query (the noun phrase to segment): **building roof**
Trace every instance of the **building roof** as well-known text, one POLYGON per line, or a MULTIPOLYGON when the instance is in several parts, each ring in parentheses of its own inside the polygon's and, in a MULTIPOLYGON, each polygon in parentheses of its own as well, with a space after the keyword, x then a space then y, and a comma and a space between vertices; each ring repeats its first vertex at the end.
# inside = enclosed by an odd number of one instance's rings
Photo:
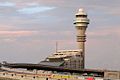
POLYGON ((64 61, 59 62, 55 62, 45 61, 41 61, 39 64, 43 65, 54 66, 58 67, 62 65, 64 62, 64 61))
POLYGON ((81 55, 82 51, 81 49, 77 50, 59 50, 55 53, 47 57, 48 58, 62 58, 70 56, 81 55))
POLYGON ((91 73, 104 74, 104 70, 100 70, 88 69, 73 69, 61 67, 52 66, 37 64, 33 64, 19 63, 9 63, 5 64, 2 64, 2 66, 12 68, 22 68, 26 69, 24 68, 28 69, 32 70, 30 69, 44 70, 56 71, 60 72, 64 72, 77 73, 91 73))

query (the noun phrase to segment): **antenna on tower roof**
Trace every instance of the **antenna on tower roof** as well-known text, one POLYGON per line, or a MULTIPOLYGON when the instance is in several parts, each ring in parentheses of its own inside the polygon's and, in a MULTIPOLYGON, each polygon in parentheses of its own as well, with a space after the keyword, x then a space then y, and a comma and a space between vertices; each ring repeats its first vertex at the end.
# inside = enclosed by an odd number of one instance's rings
POLYGON ((58 41, 56 41, 56 47, 55 48, 57 54, 58 48, 58 41))

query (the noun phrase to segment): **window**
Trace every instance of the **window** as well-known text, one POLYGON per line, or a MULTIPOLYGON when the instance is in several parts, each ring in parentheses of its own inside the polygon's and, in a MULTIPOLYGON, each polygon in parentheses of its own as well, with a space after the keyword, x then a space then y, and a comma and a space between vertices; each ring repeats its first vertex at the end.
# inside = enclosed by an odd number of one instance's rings
POLYGON ((23 78, 23 74, 21 77, 23 78))
POLYGON ((76 17, 87 17, 87 15, 76 15, 76 17))
POLYGON ((5 73, 2 74, 5 75, 5 73))
POLYGON ((35 75, 33 78, 35 79, 35 75))
POLYGON ((48 80, 48 78, 45 79, 48 80))

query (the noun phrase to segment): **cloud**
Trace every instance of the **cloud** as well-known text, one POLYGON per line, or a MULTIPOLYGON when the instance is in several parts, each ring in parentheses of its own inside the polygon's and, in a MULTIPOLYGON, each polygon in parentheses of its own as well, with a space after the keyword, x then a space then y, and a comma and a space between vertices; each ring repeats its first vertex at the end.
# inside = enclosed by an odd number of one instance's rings
POLYGON ((11 28, 12 26, 7 24, 1 23, 0 24, 0 31, 9 31, 13 29, 11 28))
POLYGON ((15 37, 28 36, 33 35, 37 33, 37 31, 0 31, 0 36, 5 37, 15 37))
MULTIPOLYGON (((120 48, 119 43, 120 45, 120 28, 118 27, 111 27, 109 28, 104 28, 97 30, 88 32, 87 35, 87 42, 88 46, 86 46, 90 48, 88 49, 94 49, 96 51, 100 51, 98 50, 103 49, 103 54, 104 52, 108 53, 105 51, 109 51, 114 52, 114 50, 120 49, 119 46, 120 48)), ((100 52, 102 53, 101 50, 100 52)))
POLYGON ((42 6, 44 7, 36 6, 34 7, 28 7, 20 9, 17 11, 23 14, 33 14, 41 12, 43 12, 54 9, 56 7, 48 7, 42 6))
POLYGON ((108 28, 104 28, 94 31, 88 32, 88 35, 92 37, 98 37, 96 38, 101 37, 99 38, 103 37, 107 37, 105 38, 116 36, 118 36, 116 37, 120 36, 120 28, 118 27, 110 27, 108 28))
POLYGON ((15 6, 15 4, 11 2, 0 2, 0 7, 11 7, 15 6))
POLYGON ((31 6, 39 6, 39 3, 32 2, 34 3, 26 3, 26 5, 31 6))
POLYGON ((10 0, 13 2, 22 4, 27 3, 37 3, 49 5, 50 4, 58 4, 66 2, 67 3, 69 1, 61 0, 10 0))

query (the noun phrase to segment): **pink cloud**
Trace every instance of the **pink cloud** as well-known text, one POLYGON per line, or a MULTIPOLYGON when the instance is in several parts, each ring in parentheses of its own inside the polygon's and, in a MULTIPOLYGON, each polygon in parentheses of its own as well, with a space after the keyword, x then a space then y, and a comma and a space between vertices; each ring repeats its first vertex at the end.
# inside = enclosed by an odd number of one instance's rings
POLYGON ((39 32, 38 31, 34 31, 24 30, 16 30, 16 27, 4 24, 0 24, 0 37, 3 38, 4 41, 8 41, 15 40, 16 37, 28 36, 35 35, 39 32), (14 39, 13 40, 13 38, 14 38, 14 39))
POLYGON ((8 37, 6 36, 10 37, 8 36, 14 37, 27 36, 33 35, 37 33, 37 31, 0 31, 0 36, 1 36, 5 37, 3 36, 8 37))
POLYGON ((100 30, 93 31, 86 33, 89 35, 87 36, 97 37, 108 36, 112 35, 116 36, 120 36, 120 28, 118 27, 110 27, 110 28, 98 29, 100 30))
POLYGON ((40 33, 39 34, 44 36, 48 35, 46 36, 55 36, 59 35, 70 36, 73 34, 73 31, 50 31, 46 30, 42 30, 38 32, 40 33), (46 33, 47 33, 47 34, 46 35, 46 33))
POLYGON ((4 24, 0 24, 0 31, 9 30, 10 30, 10 27, 12 27, 4 24))
POLYGON ((117 43, 119 43, 120 39, 120 28, 118 27, 108 27, 110 28, 106 28, 93 31, 87 33, 87 42, 86 42, 88 45, 88 47, 91 47, 89 48, 94 47, 96 46, 100 48, 100 47, 103 48, 103 47, 107 48, 114 45, 115 47, 115 45, 118 46, 117 43))

